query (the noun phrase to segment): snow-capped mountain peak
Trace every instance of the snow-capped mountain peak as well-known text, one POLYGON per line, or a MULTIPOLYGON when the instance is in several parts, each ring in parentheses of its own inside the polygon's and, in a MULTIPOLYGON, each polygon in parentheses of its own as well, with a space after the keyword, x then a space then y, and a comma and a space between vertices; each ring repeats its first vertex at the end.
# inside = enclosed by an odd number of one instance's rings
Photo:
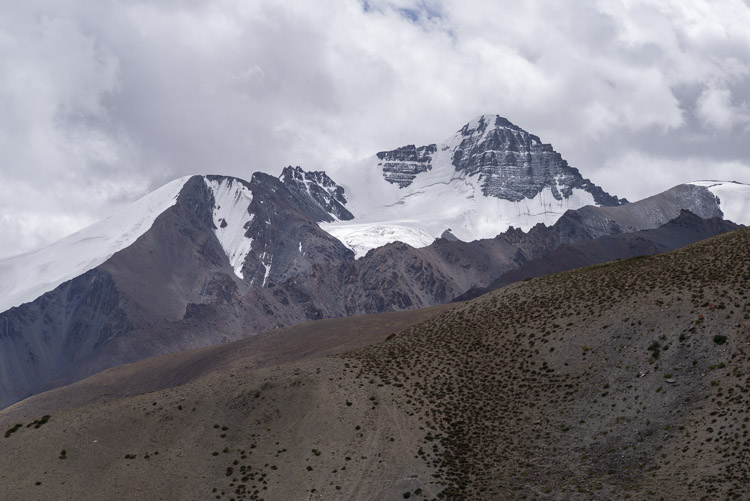
POLYGON ((187 176, 175 180, 150 193, 114 215, 80 230, 46 247, 0 260, 0 312, 33 300, 63 283, 103 263, 115 253, 129 246, 148 230, 159 215, 175 204, 180 191, 191 176, 187 176))
POLYGON ((320 224, 324 229, 334 235, 361 256, 368 250, 401 238, 407 243, 419 247, 427 245, 449 228, 454 236, 467 241, 495 236, 512 226, 526 230, 538 223, 553 224, 565 211, 586 205, 615 206, 628 202, 610 195, 587 179, 571 166, 548 144, 499 115, 483 115, 469 122, 442 143, 423 146, 408 145, 389 151, 380 152, 370 158, 335 171, 332 176, 343 186, 349 201, 347 208, 354 217, 351 221, 320 224))

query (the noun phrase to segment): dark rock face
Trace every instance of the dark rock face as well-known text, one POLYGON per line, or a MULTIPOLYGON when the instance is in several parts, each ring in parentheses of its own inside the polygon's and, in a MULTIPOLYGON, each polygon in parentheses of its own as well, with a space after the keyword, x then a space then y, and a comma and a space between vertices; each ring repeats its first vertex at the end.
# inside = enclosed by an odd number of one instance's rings
POLYGON ((283 169, 280 179, 287 189, 297 194, 298 198, 304 198, 306 194, 319 204, 322 209, 328 214, 326 219, 320 219, 320 221, 333 221, 332 215, 341 220, 350 220, 354 217, 345 207, 347 200, 344 193, 344 188, 338 185, 323 171, 316 171, 306 172, 299 167, 289 166, 283 169))
POLYGON ((435 143, 427 146, 422 146, 418 148, 413 145, 409 145, 390 151, 381 152, 377 153, 378 159, 382 161, 379 165, 383 166, 383 173, 385 180, 393 184, 398 184, 400 189, 410 185, 413 181, 417 174, 431 169, 432 156, 437 150, 435 143))
POLYGON ((465 125, 459 132, 461 140, 454 152, 453 163, 457 171, 462 171, 470 175, 479 174, 484 194, 512 201, 519 201, 525 198, 532 198, 548 186, 557 200, 570 197, 574 187, 591 193, 599 206, 615 206, 628 202, 610 195, 587 179, 583 178, 578 170, 572 167, 548 144, 542 143, 538 137, 527 132, 500 116, 481 116, 477 122, 465 125))
POLYGON ((108 273, 98 270, 91 270, 45 294, 33 302, 12 308, 0 315, 0 407, 4 407, 37 389, 40 383, 49 380, 60 370, 108 342, 117 339, 134 327, 128 316, 126 301, 117 290, 112 278, 108 273))
MULTIPOLYGON (((583 178, 578 170, 570 166, 549 144, 545 144, 536 136, 528 133, 503 117, 486 115, 462 127, 454 139, 456 143, 443 146, 452 150, 452 162, 457 172, 479 176, 484 195, 518 202, 526 198, 533 198, 546 188, 550 189, 555 199, 560 200, 570 197, 573 189, 584 190, 591 194, 599 206, 618 206, 628 202, 624 199, 619 199, 607 193, 587 179, 583 178)), ((408 145, 391 151, 378 152, 377 156, 383 169, 383 175, 386 180, 403 188, 411 185, 417 175, 432 169, 433 156, 437 151, 437 144, 425 146, 408 145)))
MULTIPOLYGON (((315 263, 353 260, 353 252, 318 226, 317 222, 333 220, 329 207, 335 207, 339 201, 335 197, 340 188, 325 175, 317 177, 334 195, 330 198, 320 198, 315 195, 312 188, 308 192, 303 183, 307 178, 301 170, 287 168, 281 179, 262 173, 253 174, 249 185, 254 195, 249 210, 254 216, 245 234, 253 239, 252 248, 245 261, 243 274, 247 283, 254 286, 262 286, 282 282, 290 277, 308 274, 315 263)), ((338 214, 352 218, 347 210, 338 214)))

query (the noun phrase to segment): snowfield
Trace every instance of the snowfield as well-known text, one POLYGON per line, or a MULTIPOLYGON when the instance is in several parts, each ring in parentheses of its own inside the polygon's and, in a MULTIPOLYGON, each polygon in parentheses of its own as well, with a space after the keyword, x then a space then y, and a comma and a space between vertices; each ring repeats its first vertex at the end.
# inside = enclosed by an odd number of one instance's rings
POLYGON ((107 218, 66 237, 44 248, 0 260, 0 312, 33 300, 45 293, 103 263, 117 252, 131 245, 142 235, 149 230, 158 216, 176 203, 176 198, 191 175, 173 181, 140 199, 121 211, 107 218))
POLYGON ((750 226, 750 185, 736 182, 714 181, 698 181, 687 184, 705 187, 710 190, 713 194, 719 198, 719 205, 725 219, 735 223, 750 226))

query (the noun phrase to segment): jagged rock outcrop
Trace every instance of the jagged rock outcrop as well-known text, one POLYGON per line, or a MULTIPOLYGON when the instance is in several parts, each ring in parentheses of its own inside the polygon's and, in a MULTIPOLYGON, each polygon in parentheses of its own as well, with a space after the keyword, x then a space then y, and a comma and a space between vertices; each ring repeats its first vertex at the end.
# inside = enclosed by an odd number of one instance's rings
POLYGON ((353 218, 352 214, 345 208, 347 201, 343 187, 339 186, 323 171, 316 171, 306 172, 298 166, 294 167, 289 166, 283 169, 280 180, 288 190, 296 192, 298 200, 305 200, 305 193, 313 200, 327 213, 320 221, 330 221, 332 216, 342 220, 349 220, 353 218))
POLYGON ((570 198, 574 187, 592 193, 597 204, 603 206, 616 206, 628 201, 610 195, 587 179, 583 178, 578 170, 572 167, 548 144, 542 143, 538 137, 527 132, 500 116, 485 115, 465 125, 459 132, 460 142, 454 149, 452 162, 457 171, 480 176, 485 195, 518 202, 525 198, 533 198, 545 188, 550 188, 555 199, 570 198))
POLYGON ((382 165, 384 178, 389 182, 397 185, 401 188, 409 186, 418 173, 429 171, 431 167, 432 156, 437 150, 435 143, 427 146, 422 146, 418 148, 413 145, 409 145, 390 151, 386 151, 377 153, 377 158, 382 161, 379 165, 382 165))
POLYGON ((458 133, 439 147, 435 144, 418 147, 410 145, 377 154, 385 180, 402 188, 409 186, 418 174, 432 169, 433 156, 439 149, 449 151, 455 170, 468 176, 478 176, 485 196, 490 196, 515 202, 536 197, 544 188, 549 188, 556 201, 571 197, 574 188, 589 192, 599 206, 617 206, 628 202, 609 194, 589 180, 584 178, 576 168, 571 167, 551 145, 542 143, 539 137, 529 133, 502 117, 495 115, 484 115, 462 126, 458 133))

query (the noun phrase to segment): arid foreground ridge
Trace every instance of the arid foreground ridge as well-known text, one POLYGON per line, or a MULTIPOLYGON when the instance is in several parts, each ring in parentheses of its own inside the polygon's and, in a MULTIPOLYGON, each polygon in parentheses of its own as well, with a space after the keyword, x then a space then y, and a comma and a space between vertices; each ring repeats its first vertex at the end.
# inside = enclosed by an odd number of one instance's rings
POLYGON ((253 339, 115 368, 73 385, 33 397, 0 412, 0 423, 8 437, 0 439, 0 456, 5 460, 0 482, 8 499, 581 499, 743 499, 750 484, 750 358, 750 229, 740 229, 667 254, 613 262, 516 283, 439 313, 395 335, 371 317, 327 321, 298 339, 328 339, 332 346, 316 349, 314 344, 295 350, 294 326, 281 334, 290 352, 269 359, 281 365, 263 363, 264 347, 246 348, 253 339), (356 349, 337 356, 331 332, 356 349), (86 401, 82 387, 99 397, 86 401), (131 381, 146 381, 140 386, 127 387, 131 381))

